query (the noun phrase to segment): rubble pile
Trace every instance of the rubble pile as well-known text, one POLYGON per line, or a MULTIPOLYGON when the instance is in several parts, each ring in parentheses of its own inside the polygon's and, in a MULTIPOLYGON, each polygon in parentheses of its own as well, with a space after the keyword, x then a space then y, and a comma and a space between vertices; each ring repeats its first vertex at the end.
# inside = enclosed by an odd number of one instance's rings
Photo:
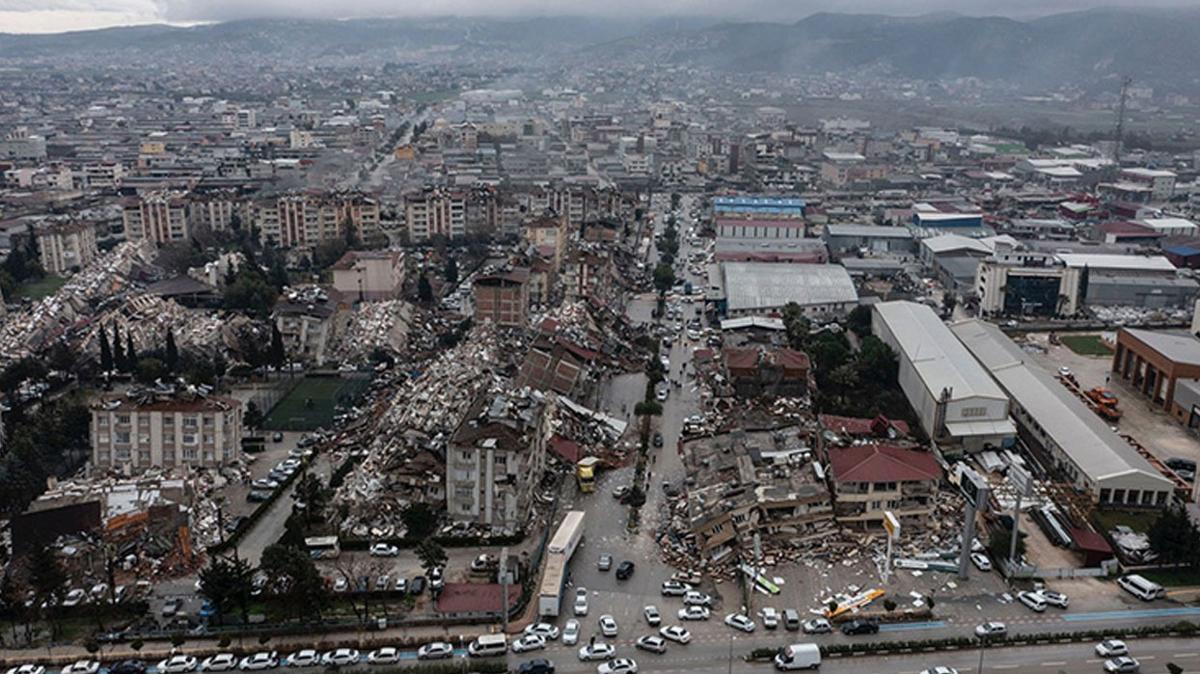
POLYGON ((55 293, 20 311, 9 314, 0 327, 0 361, 7 363, 38 353, 49 341, 65 334, 80 320, 89 316, 112 298, 121 296, 135 285, 134 271, 141 267, 149 266, 153 258, 152 245, 124 243, 71 277, 69 281, 55 293))
POLYGON ((1123 325, 1157 323, 1177 323, 1190 321, 1192 313, 1191 309, 1181 309, 1151 308, 1132 306, 1125 307, 1119 306, 1097 306, 1088 308, 1096 319, 1116 325, 1123 325))
POLYGON ((407 344, 409 329, 413 322, 414 310, 411 304, 402 300, 361 303, 352 314, 331 350, 332 359, 345 362, 353 361, 378 349, 394 353, 403 352, 407 344))
POLYGON ((419 373, 401 384, 391 399, 380 403, 381 414, 364 437, 372 438, 360 463, 349 473, 333 499, 334 507, 348 512, 341 528, 359 534, 386 537, 403 535, 400 514, 407 503, 423 494, 429 486, 439 487, 444 481, 444 458, 431 459, 444 445, 478 393, 495 380, 493 369, 501 365, 501 341, 490 324, 475 326, 460 343, 429 361, 419 373))
POLYGON ((82 345, 83 353, 99 354, 100 330, 107 330, 111 338, 113 324, 118 325, 121 335, 131 337, 137 350, 141 353, 162 349, 167 331, 173 330, 176 343, 179 348, 214 355, 224 347, 223 334, 227 321, 214 312, 188 309, 171 300, 148 294, 127 296, 121 305, 104 313, 93 321, 82 345))

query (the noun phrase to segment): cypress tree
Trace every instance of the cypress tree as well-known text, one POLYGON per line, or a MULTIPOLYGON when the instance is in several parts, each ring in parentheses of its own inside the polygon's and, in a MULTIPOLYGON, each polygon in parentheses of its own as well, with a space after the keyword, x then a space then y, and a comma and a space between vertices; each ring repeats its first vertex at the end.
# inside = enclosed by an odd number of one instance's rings
POLYGON ((126 370, 129 372, 133 372, 137 365, 138 358, 132 338, 131 332, 127 331, 126 336, 126 351, 125 355, 126 363, 126 370))
POLYGON ((113 356, 107 333, 102 327, 100 333, 100 357, 101 369, 105 372, 110 372, 113 368, 113 356))
POLYGON ((169 328, 166 335, 165 354, 165 364, 168 372, 176 375, 178 366, 179 356, 172 329, 169 328))
POLYGON ((124 347, 119 330, 119 326, 115 321, 113 324, 113 338, 112 342, 114 351, 113 353, 115 369, 122 372, 127 370, 127 362, 124 347))

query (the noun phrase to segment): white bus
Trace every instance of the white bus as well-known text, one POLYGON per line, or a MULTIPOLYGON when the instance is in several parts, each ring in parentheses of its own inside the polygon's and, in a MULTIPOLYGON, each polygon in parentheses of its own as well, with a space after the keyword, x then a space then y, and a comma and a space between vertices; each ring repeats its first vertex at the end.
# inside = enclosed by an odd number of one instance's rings
POLYGON ((338 536, 321 536, 319 537, 309 537, 305 539, 305 544, 311 558, 316 559, 336 559, 340 554, 340 546, 338 536))
POLYGON ((1150 601, 1165 596, 1165 592, 1162 586, 1147 579, 1139 575, 1133 574, 1120 577, 1118 583, 1123 589, 1144 601, 1150 601))

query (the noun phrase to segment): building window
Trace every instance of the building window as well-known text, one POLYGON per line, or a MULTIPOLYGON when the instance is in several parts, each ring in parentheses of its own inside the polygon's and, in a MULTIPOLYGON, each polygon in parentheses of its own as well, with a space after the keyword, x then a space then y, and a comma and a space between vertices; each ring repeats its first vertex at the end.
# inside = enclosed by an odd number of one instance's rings
POLYGON ((1113 497, 1112 502, 1118 504, 1125 504, 1125 489, 1117 489, 1113 491, 1113 497))
POLYGON ((960 415, 964 418, 977 418, 986 416, 987 412, 986 407, 967 407, 962 409, 962 414, 960 415))

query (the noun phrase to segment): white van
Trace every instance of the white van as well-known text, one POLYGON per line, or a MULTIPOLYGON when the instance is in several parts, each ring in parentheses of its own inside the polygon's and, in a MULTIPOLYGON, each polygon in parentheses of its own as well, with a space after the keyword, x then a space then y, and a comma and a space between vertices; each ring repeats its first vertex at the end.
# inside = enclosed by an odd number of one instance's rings
POLYGON ((486 657, 505 656, 507 652, 508 647, 506 635, 502 634, 490 634, 479 636, 468 645, 468 655, 475 657, 486 657))
POLYGON ((1147 579, 1139 575, 1131 574, 1119 578, 1118 583, 1123 589, 1144 601, 1150 601, 1165 596, 1165 592, 1162 586, 1147 579))
POLYGON ((803 669, 818 669, 821 663, 820 649, 816 643, 798 643, 781 648, 775 657, 774 662, 776 669, 783 671, 803 669))

